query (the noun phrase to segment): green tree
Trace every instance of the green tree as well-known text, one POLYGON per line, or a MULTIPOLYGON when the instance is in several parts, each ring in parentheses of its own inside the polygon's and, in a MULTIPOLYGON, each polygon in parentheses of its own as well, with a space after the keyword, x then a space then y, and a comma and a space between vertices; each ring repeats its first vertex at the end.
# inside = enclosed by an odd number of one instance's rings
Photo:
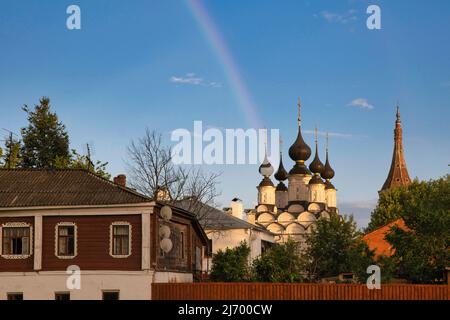
POLYGON ((69 138, 65 127, 58 119, 57 115, 50 110, 50 98, 42 97, 38 106, 37 104, 32 111, 26 104, 22 109, 27 113, 29 125, 21 130, 23 144, 21 148, 22 166, 26 168, 50 168, 55 167, 56 158, 63 159, 70 159, 69 146, 69 138))
POLYGON ((259 257, 253 261, 252 268, 253 266, 253 278, 255 281, 266 282, 298 282, 302 281, 303 261, 300 254, 300 248, 299 243, 289 239, 287 243, 275 245, 259 257))
POLYGON ((15 139, 7 138, 9 139, 6 139, 4 151, 4 153, 0 147, 0 158, 3 159, 0 164, 3 168, 13 169, 19 166, 21 160, 20 157, 20 141, 19 141, 15 139))
POLYGON ((450 174, 439 179, 416 183, 408 186, 408 192, 404 192, 399 199, 399 214, 403 219, 407 228, 406 230, 396 227, 391 228, 391 232, 385 237, 392 245, 396 252, 392 257, 397 267, 398 276, 415 283, 430 283, 444 278, 445 267, 449 266, 450 262, 450 174))
POLYGON ((215 254, 213 255, 211 275, 211 281, 230 282, 248 281, 250 277, 250 273, 248 259, 249 259, 250 249, 245 241, 238 246, 232 249, 228 248, 224 251, 220 250, 215 254))
POLYGON ((65 168, 76 169, 82 169, 87 170, 106 179, 111 180, 111 174, 107 172, 107 168, 108 162, 102 162, 98 160, 94 162, 86 155, 81 155, 74 149, 72 149, 70 157, 68 158, 57 157, 55 160, 55 168, 61 169, 65 168))
POLYGON ((361 233, 357 231, 356 225, 352 216, 348 217, 335 215, 332 215, 330 219, 321 219, 317 221, 316 228, 306 238, 307 248, 305 253, 307 262, 305 269, 309 274, 317 278, 336 276, 341 273, 352 272, 355 274, 359 281, 362 281, 367 277, 366 270, 368 266, 374 264, 374 254, 363 240, 361 233))
POLYGON ((370 232, 375 230, 399 218, 400 207, 399 200, 402 194, 408 191, 406 187, 398 187, 390 190, 386 191, 380 193, 377 205, 371 214, 371 218, 368 226, 365 231, 370 232))

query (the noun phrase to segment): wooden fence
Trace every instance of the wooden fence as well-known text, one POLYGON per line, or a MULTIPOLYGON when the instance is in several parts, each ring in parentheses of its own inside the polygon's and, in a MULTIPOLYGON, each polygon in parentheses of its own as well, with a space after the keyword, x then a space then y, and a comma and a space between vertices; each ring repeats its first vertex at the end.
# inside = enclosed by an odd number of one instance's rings
POLYGON ((157 300, 449 300, 450 285, 424 285, 402 284, 390 284, 382 285, 380 290, 375 289, 369 290, 366 285, 358 284, 298 284, 276 283, 219 283, 210 282, 206 283, 156 283, 152 284, 152 299, 157 300))

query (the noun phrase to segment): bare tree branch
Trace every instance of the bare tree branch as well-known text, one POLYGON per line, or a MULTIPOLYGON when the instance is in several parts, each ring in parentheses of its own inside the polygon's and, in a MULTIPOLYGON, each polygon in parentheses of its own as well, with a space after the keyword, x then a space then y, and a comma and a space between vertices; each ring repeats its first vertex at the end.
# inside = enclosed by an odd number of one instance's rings
POLYGON ((221 194, 217 190, 218 179, 222 173, 205 173, 201 168, 193 166, 188 168, 180 166, 175 166, 172 161, 171 149, 163 144, 162 134, 147 129, 144 136, 136 141, 133 141, 128 148, 129 161, 127 165, 130 177, 130 186, 155 200, 164 201, 181 206, 182 208, 195 214, 205 228, 209 217, 208 216, 214 208, 215 204, 215 198, 221 194))

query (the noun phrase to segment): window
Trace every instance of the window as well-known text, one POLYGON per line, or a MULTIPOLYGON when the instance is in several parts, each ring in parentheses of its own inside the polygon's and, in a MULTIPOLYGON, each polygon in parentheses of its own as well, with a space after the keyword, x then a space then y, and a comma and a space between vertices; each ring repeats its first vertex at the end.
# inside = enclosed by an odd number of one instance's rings
POLYGON ((58 258, 63 259, 70 259, 74 258, 77 254, 77 227, 75 223, 71 222, 61 222, 56 224, 55 231, 55 254, 58 258))
POLYGON ((182 260, 183 259, 185 258, 185 241, 184 232, 181 232, 180 241, 181 239, 180 244, 180 252, 181 250, 180 254, 182 260))
POLYGON ((58 256, 74 256, 75 248, 75 227, 73 226, 59 226, 58 229, 58 256))
POLYGON ((23 293, 7 293, 7 300, 23 300, 23 293))
POLYGON ((111 225, 111 232, 110 253, 112 257, 119 258, 125 258, 131 255, 131 225, 127 222, 116 222, 111 225))
POLYGON ((31 253, 31 247, 30 243, 31 235, 31 229, 28 225, 20 223, 13 223, 9 224, 2 225, 2 256, 29 256, 31 253))
POLYGON ((59 301, 70 300, 70 293, 68 292, 58 292, 56 293, 55 294, 55 300, 59 301))
POLYGON ((103 291, 103 300, 119 300, 119 291, 103 291))

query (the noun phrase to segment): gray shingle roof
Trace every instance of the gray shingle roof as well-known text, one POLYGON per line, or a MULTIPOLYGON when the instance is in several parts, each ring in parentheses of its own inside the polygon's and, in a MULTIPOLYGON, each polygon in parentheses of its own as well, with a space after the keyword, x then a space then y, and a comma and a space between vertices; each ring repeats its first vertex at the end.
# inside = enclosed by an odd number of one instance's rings
POLYGON ((119 186, 88 171, 80 169, 0 169, 0 207, 25 207, 48 206, 94 205, 132 204, 137 203, 150 202, 150 199, 128 188, 119 186))
POLYGON ((192 211, 198 215, 200 223, 205 230, 216 230, 239 229, 251 229, 258 230, 263 232, 270 233, 271 232, 262 227, 257 225, 252 224, 246 221, 233 216, 229 213, 225 212, 224 211, 202 203, 201 205, 193 205, 189 202, 192 200, 184 200, 180 201, 176 201, 175 205, 185 209, 189 208, 190 211, 192 211))

